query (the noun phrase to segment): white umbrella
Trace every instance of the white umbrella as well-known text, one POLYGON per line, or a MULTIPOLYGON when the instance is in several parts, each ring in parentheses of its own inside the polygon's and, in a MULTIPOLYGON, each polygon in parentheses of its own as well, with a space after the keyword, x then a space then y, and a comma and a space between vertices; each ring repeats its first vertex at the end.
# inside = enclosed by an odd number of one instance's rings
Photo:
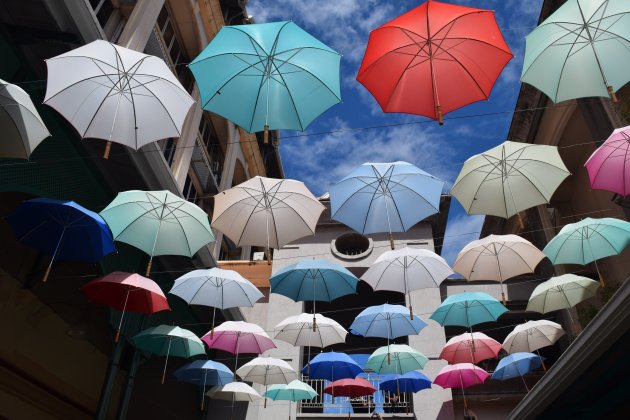
POLYGON ((206 394, 211 398, 232 401, 240 401, 253 402, 262 398, 259 393, 250 386, 242 382, 233 382, 220 386, 216 386, 211 388, 206 394))
MULTIPOLYGON (((236 371, 237 375, 244 381, 258 383, 266 386, 272 384, 287 384, 298 379, 298 375, 294 369, 284 360, 271 357, 258 357, 244 365, 236 371)), ((266 398, 264 406, 266 407, 266 398)))
POLYGON ((503 281, 525 273, 533 273, 536 267, 545 256, 541 251, 528 241, 516 235, 490 235, 484 238, 470 242, 460 251, 454 264, 453 269, 470 281, 481 280, 492 280, 500 282, 503 302, 505 304, 505 295, 503 289, 503 281))
POLYGON ((301 181, 267 178, 257 176, 219 194, 214 197, 215 201, 212 226, 224 233, 238 246, 245 245, 259 246, 277 249, 295 240, 305 236, 314 234, 315 227, 324 207, 312 194, 301 181))
POLYGON ((131 50, 102 40, 98 40, 79 48, 46 60, 48 72, 47 88, 44 102, 58 111, 74 126, 82 138, 100 138, 108 141, 104 157, 107 158, 111 141, 126 145, 136 150, 145 145, 160 139, 180 136, 184 121, 194 101, 162 59, 131 50))
POLYGON ((310 346, 322 348, 338 343, 344 343, 348 332, 336 321, 319 314, 313 314, 303 313, 298 315, 289 317, 279 323, 275 327, 275 334, 274 338, 287 342, 295 346, 310 346), (315 322, 312 321, 315 316, 315 322), (316 328, 312 327, 316 324, 316 328))
MULTIPOLYGON (((373 264, 363 275, 360 279, 366 282, 375 290, 389 290, 404 293, 406 297, 409 292, 420 289, 439 287, 443 280, 454 273, 447 262, 440 256, 430 250, 406 247, 402 249, 389 251, 380 255, 373 264)), ((409 298, 410 319, 413 315, 411 300, 409 298)))
POLYGON ((532 293, 527 306, 527 310, 542 313, 546 313, 557 310, 571 308, 584 300, 595 296, 600 283, 588 278, 571 274, 565 274, 557 277, 553 277, 537 286, 532 293))
POLYGON ((17 86, 6 82, 0 79, 0 127, 2 127, 2 139, 0 142, 0 158, 13 158, 28 159, 30 155, 40 142, 51 135, 44 124, 33 103, 30 97, 24 90, 17 86))
MULTIPOLYGON (((502 345, 505 350, 509 353, 528 352, 538 351, 538 349, 555 344, 557 340, 565 334, 560 324, 547 320, 539 320, 535 321, 529 321, 523 324, 519 324, 507 336, 502 345)), ((542 364, 544 369, 546 369, 544 362, 542 364)))

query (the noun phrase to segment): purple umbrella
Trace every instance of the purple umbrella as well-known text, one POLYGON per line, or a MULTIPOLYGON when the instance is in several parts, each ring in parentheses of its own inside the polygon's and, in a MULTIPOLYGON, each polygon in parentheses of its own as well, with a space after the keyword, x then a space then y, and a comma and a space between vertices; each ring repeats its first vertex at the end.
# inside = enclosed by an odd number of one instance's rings
POLYGON ((614 130, 611 135, 591 156, 585 164, 585 166, 589 174, 591 188, 615 192, 624 196, 630 194, 630 125, 614 130))

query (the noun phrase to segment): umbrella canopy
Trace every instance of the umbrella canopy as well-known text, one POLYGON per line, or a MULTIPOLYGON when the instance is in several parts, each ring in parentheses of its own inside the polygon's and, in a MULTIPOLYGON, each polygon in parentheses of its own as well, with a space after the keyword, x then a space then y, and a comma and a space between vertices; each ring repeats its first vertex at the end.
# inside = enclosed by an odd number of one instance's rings
POLYGON ((537 286, 532 293, 527 306, 527 310, 543 313, 547 313, 555 310, 571 308, 584 300, 595 296, 599 286, 598 282, 588 278, 571 274, 565 274, 561 276, 553 277, 537 286))
POLYGON ((213 399, 227 400, 232 402, 239 401, 253 402, 262 398, 259 393, 246 383, 240 382, 231 382, 224 385, 211 388, 208 392, 207 395, 213 399))
POLYGON ((338 322, 330 318, 325 317, 320 314, 315 314, 315 325, 313 322, 313 314, 302 313, 298 315, 289 317, 279 323, 275 328, 276 332, 274 338, 287 342, 294 346, 310 346, 322 348, 327 347, 333 344, 344 343, 346 338, 347 332, 338 322), (313 325, 317 326, 313 332, 313 325))
POLYGON ((623 196, 630 195, 630 126, 616 129, 604 143, 592 154, 584 165, 588 171, 591 188, 615 192, 623 196))
POLYGON ((288 384, 277 384, 271 385, 264 395, 268 398, 275 400, 282 400, 294 402, 304 400, 310 400, 318 395, 314 389, 304 382, 298 380, 294 380, 288 384))
POLYGON ((316 225, 324 207, 312 194, 302 182, 288 179, 275 179, 256 176, 240 184, 216 195, 212 222, 212 226, 225 234, 238 246, 246 245, 259 246, 277 249, 297 239, 314 234, 316 225))
POLYGON ((365 309, 356 317, 350 327, 352 334, 361 335, 367 337, 376 337, 387 338, 388 340, 403 336, 414 335, 418 334, 427 324, 417 316, 410 318, 407 308, 401 305, 397 305, 383 304, 385 305, 372 306, 365 309))
POLYGON ((298 379, 296 371, 284 360, 271 357, 257 357, 238 369, 236 373, 243 381, 258 383, 263 385, 278 384, 287 384, 292 381, 298 379))
POLYGON ((541 357, 532 353, 521 352, 517 353, 511 354, 501 359, 492 375, 492 379, 503 380, 524 376, 531 371, 541 367, 542 360, 541 357))
POLYGON ((465 388, 476 385, 483 384, 486 379, 490 376, 486 371, 470 363, 457 363, 459 364, 448 365, 442 368, 436 377, 433 383, 444 388, 465 388))
POLYGON ((468 214, 482 214, 508 218, 526 209, 548 202, 562 181, 570 175, 555 146, 539 145, 507 141, 502 144, 466 160, 451 190, 451 194, 456 197, 468 214))
POLYGON ((403 374, 414 370, 423 369, 429 359, 421 353, 407 345, 394 344, 379 348, 371 354, 365 366, 366 371, 370 369, 380 374, 403 374))
POLYGON ((30 97, 24 90, 17 86, 0 79, 0 126, 3 130, 2 139, 0 143, 0 158, 11 158, 28 159, 33 150, 46 138, 51 135, 45 125, 37 111, 30 97))
POLYGON ((179 255, 191 257, 201 248, 214 240, 208 219, 208 215, 200 208, 194 204, 168 191, 146 191, 132 190, 119 193, 116 197, 100 214, 106 221, 112 231, 115 240, 129 244, 147 253, 150 257, 146 275, 150 275, 152 257, 162 255, 179 255))
POLYGON ((532 352, 544 347, 552 345, 561 337, 565 334, 560 324, 547 320, 539 320, 535 321, 529 321, 523 324, 518 325, 509 333, 504 341, 502 346, 508 353, 525 352, 532 352))
POLYGON ((48 76, 46 93, 44 103, 54 108, 72 124, 82 138, 97 138, 124 144, 136 150, 149 143, 169 137, 180 137, 185 118, 194 101, 162 59, 135 51, 101 40, 97 40, 78 48, 46 60, 48 76))
POLYGON ((423 219, 439 211, 441 193, 444 182, 406 162, 395 162, 393 163, 364 163, 332 187, 330 191, 331 218, 347 225, 356 231, 365 234, 384 232, 404 232, 423 219))
POLYGON ((354 378, 364 371, 351 357, 344 353, 330 352, 324 352, 317 355, 311 360, 309 364, 302 369, 302 373, 309 376, 310 379, 325 379, 331 381, 347 378, 354 378))
POLYGON ((554 103, 576 98, 598 96, 603 97, 610 96, 616 101, 614 93, 630 80, 630 76, 623 69, 630 65, 630 4, 624 0, 574 0, 566 2, 526 37, 526 49, 521 81, 532 85, 546 94, 554 103))
POLYGON ((484 360, 497 357, 502 348, 500 343, 484 334, 479 332, 472 333, 464 333, 460 335, 452 337, 443 347, 439 357, 447 361, 452 364, 461 363, 477 363, 484 360))
POLYGON ((341 101, 339 73, 340 55, 292 22, 276 22, 272 23, 223 26, 212 41, 189 65, 199 87, 203 108, 224 117, 250 132, 272 129, 304 130, 321 113, 341 101))
POLYGON ((418 7, 371 31, 367 48, 357 79, 372 93, 384 112, 398 112, 423 115, 442 122, 442 115, 473 102, 488 99, 492 88, 501 71, 513 56, 499 29, 493 12, 434 1, 427 1, 418 7))
POLYGON ((331 395, 334 397, 348 397, 353 398, 375 394, 376 390, 368 380, 358 377, 357 378, 347 379, 342 379, 331 382, 323 389, 323 393, 331 395))
POLYGON ((199 386, 214 385, 222 386, 233 381, 234 374, 228 367, 221 363, 210 360, 196 360, 187 364, 176 370, 173 374, 176 377, 178 381, 191 383, 199 386))
POLYGON ((503 281, 522 274, 533 273, 536 267, 546 256, 530 242, 516 235, 490 235, 484 238, 470 242, 459 253, 454 264, 453 269, 470 281, 480 280, 482 281, 493 280, 501 282, 502 297, 505 304, 505 295, 503 289, 503 281))
POLYGON ((427 376, 417 371, 411 371, 401 375, 397 374, 385 375, 381 378, 379 389, 383 391, 387 391, 391 393, 406 392, 410 392, 414 393, 424 389, 430 389, 432 382, 427 376))
POLYGON ((261 327, 255 324, 241 321, 226 321, 214 329, 214 334, 208 333, 201 338, 210 348, 223 350, 234 354, 261 354, 268 350, 276 347, 273 341, 261 327))
POLYGON ((495 321, 504 313, 508 311, 497 299, 483 292, 466 292, 448 296, 430 317, 441 325, 471 327, 477 324, 495 321))
POLYGON ((67 201, 42 198, 38 198, 24 201, 10 214, 6 218, 19 241, 40 251, 52 257, 43 279, 45 282, 52 267, 53 262, 59 260, 78 260, 96 263, 103 257, 116 251, 110 230, 104 220, 98 214, 86 209, 73 201, 67 201))

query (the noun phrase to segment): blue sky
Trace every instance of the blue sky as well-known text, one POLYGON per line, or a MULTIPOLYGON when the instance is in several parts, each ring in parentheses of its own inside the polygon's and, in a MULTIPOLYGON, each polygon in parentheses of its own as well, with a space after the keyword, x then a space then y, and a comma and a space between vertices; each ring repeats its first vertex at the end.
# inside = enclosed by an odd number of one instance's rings
MULTIPOLYGON (((367 90, 355 80, 364 53, 370 30, 419 5, 422 1, 384 0, 250 0, 247 11, 260 23, 285 20, 291 20, 342 54, 341 83, 343 103, 331 108, 308 127, 306 134, 359 127, 412 122, 419 123, 387 128, 340 132, 333 134, 291 137, 302 133, 287 131, 282 133, 281 151, 286 177, 301 180, 317 195, 327 192, 329 187, 359 165, 368 161, 376 162, 407 161, 446 181, 449 188, 455 179, 464 161, 473 154, 479 153, 505 141, 512 115, 508 113, 489 117, 464 118, 446 122, 442 127, 424 117, 399 114, 384 114, 367 90)), ((495 85, 489 100, 468 106, 448 114, 445 118, 513 110, 520 85, 519 79, 524 52, 525 37, 536 25, 543 0, 450 0, 450 3, 494 10, 500 27, 515 57, 508 65, 495 85)), ((478 238, 483 218, 479 216, 467 216, 457 201, 453 199, 448 223, 443 254, 451 264, 461 248, 470 241, 478 238)))

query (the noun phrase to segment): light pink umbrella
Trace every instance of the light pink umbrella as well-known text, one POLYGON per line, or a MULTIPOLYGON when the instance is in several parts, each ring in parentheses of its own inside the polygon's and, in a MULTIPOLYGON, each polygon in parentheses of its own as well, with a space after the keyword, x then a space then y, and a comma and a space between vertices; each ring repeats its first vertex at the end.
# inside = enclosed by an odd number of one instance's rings
POLYGON ((630 125, 614 130, 611 135, 591 156, 585 164, 585 166, 589 174, 591 188, 612 191, 624 196, 630 194, 630 125))
POLYGON ((484 382, 490 375, 484 370, 470 363, 460 363, 452 365, 448 365, 441 369, 433 382, 433 383, 445 388, 461 388, 464 399, 464 412, 467 413, 467 404, 464 391, 464 388, 484 383, 484 382))
POLYGON ((479 332, 473 333, 466 333, 453 337, 444 346, 440 354, 440 358, 446 360, 450 363, 477 363, 484 360, 496 357, 503 347, 500 343, 484 334, 479 332))

